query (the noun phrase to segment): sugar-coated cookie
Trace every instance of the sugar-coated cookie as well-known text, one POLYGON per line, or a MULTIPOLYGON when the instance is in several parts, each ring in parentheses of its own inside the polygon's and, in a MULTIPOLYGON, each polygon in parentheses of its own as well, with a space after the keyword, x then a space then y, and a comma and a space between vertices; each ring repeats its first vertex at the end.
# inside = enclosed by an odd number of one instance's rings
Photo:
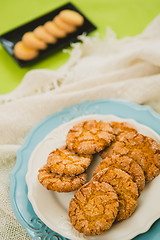
POLYGON ((47 48, 47 44, 43 41, 36 37, 34 33, 32 32, 28 32, 24 34, 22 38, 22 42, 28 47, 33 48, 39 50, 43 50, 47 48))
POLYGON ((68 10, 64 10, 60 12, 59 17, 65 22, 74 26, 81 26, 83 24, 84 20, 83 16, 77 12, 72 10, 66 9, 68 10))
POLYGON ((132 178, 132 179, 137 185, 139 192, 140 193, 143 189, 145 185, 145 178, 144 173, 140 165, 135 161, 127 156, 112 155, 111 157, 108 157, 102 160, 99 165, 98 164, 95 170, 93 175, 94 175, 105 168, 112 166, 120 169, 128 173, 132 178))
POLYGON ((121 134, 121 138, 113 143, 101 154, 102 158, 109 157, 113 155, 113 154, 120 155, 125 155, 135 160, 141 167, 144 172, 145 177, 145 181, 148 182, 155 178, 160 172, 160 144, 159 144, 153 139, 138 133, 136 134, 132 132, 129 133, 127 138, 121 134))
POLYGON ((66 36, 66 32, 60 28, 52 21, 49 21, 45 23, 44 26, 45 30, 52 35, 57 38, 64 38, 66 36))
POLYGON ((119 204, 118 198, 116 193, 112 186, 104 182, 95 181, 91 181, 80 188, 74 195, 70 203, 69 208, 69 214, 70 220, 75 229, 82 233, 86 235, 98 235, 103 233, 111 227, 116 217, 118 212, 119 204))
POLYGON ((52 35, 47 32, 43 26, 39 26, 35 29, 34 29, 33 33, 34 33, 36 37, 45 42, 49 44, 53 44, 57 42, 57 39, 52 35))
POLYGON ((14 47, 14 54, 18 59, 26 61, 31 60, 37 57, 39 53, 36 49, 30 48, 25 45, 22 41, 20 41, 16 43, 14 47))
POLYGON ((82 186, 86 181, 87 177, 87 174, 85 173, 79 175, 73 176, 69 176, 56 174, 51 172, 49 167, 48 167, 46 163, 39 171, 38 178, 39 181, 46 189, 59 192, 68 192, 76 190, 82 186))
POLYGON ((55 173, 63 175, 63 174, 71 176, 77 175, 82 173, 87 169, 90 164, 92 159, 92 155, 78 155, 66 148, 66 146, 62 146, 64 147, 58 148, 54 151, 50 153, 47 160, 47 164, 52 172, 55 173))
POLYGON ((118 196, 119 204, 119 210, 118 214, 116 218, 116 221, 121 221, 128 218, 134 211, 137 205, 138 201, 139 194, 138 193, 138 189, 136 183, 133 182, 131 176, 125 172, 120 169, 112 167, 108 167, 99 172, 93 177, 93 181, 96 181, 108 183, 113 187, 116 192, 118 196))
MULTIPOLYGON (((125 122, 116 122, 112 121, 114 122, 109 122, 113 129, 115 136, 115 138, 113 142, 112 143, 113 146, 115 142, 118 142, 118 140, 122 141, 126 139, 132 138, 137 135, 137 130, 131 125, 125 122)), ((101 156, 103 159, 107 157, 112 155, 112 152, 109 156, 108 154, 109 148, 107 148, 107 149, 101 152, 101 156)), ((122 153, 126 150, 122 149, 121 149, 122 153)), ((110 151, 112 148, 111 146, 110 151)))
POLYGON ((79 123, 69 130, 69 131, 66 138, 66 143, 68 148, 76 153, 81 154, 93 154, 101 151, 113 141, 115 137, 114 134, 112 127, 109 124, 102 121, 90 120, 79 123))
POLYGON ((59 16, 60 15, 56 16, 53 20, 56 25, 61 29, 65 31, 67 33, 71 33, 75 31, 76 31, 76 27, 70 24, 68 24, 62 20, 59 16))
POLYGON ((129 137, 131 132, 133 134, 135 133, 136 135, 137 131, 133 126, 126 122, 116 122, 112 121, 111 123, 110 121, 110 124, 112 127, 116 136, 116 139, 114 140, 120 140, 122 137, 127 139, 128 135, 129 137))

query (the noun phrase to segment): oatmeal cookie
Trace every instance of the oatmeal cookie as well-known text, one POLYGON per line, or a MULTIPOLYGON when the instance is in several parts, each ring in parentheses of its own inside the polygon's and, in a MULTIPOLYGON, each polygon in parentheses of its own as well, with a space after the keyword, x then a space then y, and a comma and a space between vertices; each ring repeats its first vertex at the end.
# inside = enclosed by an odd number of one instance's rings
POLYGON ((71 176, 59 175, 51 172, 49 167, 46 164, 39 170, 38 179, 41 184, 46 188, 49 190, 60 192, 68 192, 76 190, 82 186, 86 181, 87 177, 87 174, 85 173, 75 176, 71 176))
POLYGON ((72 151, 71 151, 64 146, 62 147, 57 149, 49 154, 49 156, 47 160, 47 164, 50 169, 53 173, 56 173, 61 175, 66 174, 64 175, 72 176, 77 175, 82 173, 87 169, 90 164, 92 159, 92 155, 80 155, 76 154, 72 151))
POLYGON ((75 229, 82 233, 86 235, 98 235, 103 233, 111 227, 116 218, 118 212, 119 204, 117 195, 113 188, 110 184, 104 182, 94 181, 90 181, 90 182, 81 187, 74 195, 74 197, 71 201, 69 207, 69 214, 70 220, 75 229))
POLYGON ((69 131, 67 135, 66 142, 68 148, 79 154, 93 154, 102 150, 111 143, 114 139, 115 138, 114 133, 112 128, 109 124, 102 121, 90 120, 79 123, 69 130, 69 131))
POLYGON ((128 218, 134 211, 136 207, 138 202, 138 198, 139 194, 138 193, 138 189, 136 183, 133 182, 131 176, 125 172, 120 169, 119 169, 112 167, 108 167, 99 172, 93 177, 93 181, 99 181, 100 183, 104 182, 108 183, 113 187, 116 192, 118 196, 119 204, 119 211, 116 220, 117 222, 128 218))
POLYGON ((127 139, 122 136, 119 140, 115 142, 101 154, 101 157, 104 158, 112 156, 113 154, 120 155, 126 155, 131 158, 133 159, 141 166, 145 176, 145 181, 148 182, 155 178, 160 172, 160 146, 155 140, 151 138, 138 133, 136 134, 130 133, 127 139))
POLYGON ((137 185, 139 191, 139 195, 143 189, 145 185, 145 180, 144 173, 142 169, 139 164, 132 159, 127 156, 112 155, 111 157, 108 157, 102 160, 99 165, 98 164, 93 174, 94 175, 98 173, 100 171, 108 167, 112 166, 120 169, 128 173, 132 178, 133 182, 135 182, 137 185))

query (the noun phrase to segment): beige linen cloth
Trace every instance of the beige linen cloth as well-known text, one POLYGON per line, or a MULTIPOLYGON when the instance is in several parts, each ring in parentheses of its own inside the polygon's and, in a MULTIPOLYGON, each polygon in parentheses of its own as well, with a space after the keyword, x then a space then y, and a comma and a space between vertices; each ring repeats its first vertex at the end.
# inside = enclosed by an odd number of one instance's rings
POLYGON ((147 104, 151 106, 158 112, 160 112, 160 15, 158 15, 141 34, 134 37, 128 37, 118 40, 112 30, 108 29, 106 37, 101 41, 96 37, 87 37, 84 35, 80 37, 84 44, 78 43, 74 44, 70 59, 66 64, 56 71, 46 70, 34 70, 27 73, 22 82, 12 93, 0 96, 0 217, 0 239, 10 240, 11 239, 30 239, 15 218, 10 206, 9 195, 9 173, 13 167, 16 161, 16 150, 23 144, 24 140, 30 129, 42 119, 51 114, 71 105, 89 100, 112 98, 121 98, 130 100, 140 104, 147 104))

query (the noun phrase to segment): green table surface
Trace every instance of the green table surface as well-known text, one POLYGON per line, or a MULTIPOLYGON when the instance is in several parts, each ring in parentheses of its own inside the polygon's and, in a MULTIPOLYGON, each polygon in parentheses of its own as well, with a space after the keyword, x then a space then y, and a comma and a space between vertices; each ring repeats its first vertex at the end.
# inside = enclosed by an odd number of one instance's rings
MULTIPOLYGON (((133 36, 140 33, 154 17, 160 13, 160 0, 72 0, 71 2, 77 6, 98 28, 97 30, 100 34, 100 38, 104 36, 106 31, 106 26, 110 26, 117 34, 118 38, 126 36, 133 36)), ((0 35, 9 31, 51 11, 60 6, 68 2, 63 0, 1 0, 0 3, 0 35)), ((69 55, 61 51, 30 67, 24 68, 20 68, 13 60, 3 48, 0 44, 0 94, 4 94, 13 90, 21 81, 26 72, 32 69, 42 69, 42 68, 55 70, 67 61, 69 55)))

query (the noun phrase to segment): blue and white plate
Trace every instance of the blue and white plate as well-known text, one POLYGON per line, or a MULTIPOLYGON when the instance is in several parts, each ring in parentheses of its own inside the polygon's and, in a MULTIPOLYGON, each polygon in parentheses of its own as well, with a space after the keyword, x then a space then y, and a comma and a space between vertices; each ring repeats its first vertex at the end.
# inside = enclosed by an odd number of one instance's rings
MULTIPOLYGON (((83 239, 82 235, 76 235, 74 231, 65 224, 67 217, 67 205, 72 195, 60 194, 48 191, 37 182, 37 167, 40 167, 44 160, 42 156, 39 163, 33 160, 33 155, 37 153, 44 141, 49 151, 54 137, 58 134, 59 138, 59 142, 56 144, 60 145, 64 141, 62 132, 63 126, 70 126, 76 122, 75 118, 79 117, 79 121, 85 118, 86 115, 90 115, 91 119, 96 116, 105 119, 106 116, 108 120, 122 119, 129 122, 135 126, 138 130, 144 134, 152 137, 159 141, 160 127, 160 116, 148 107, 146 106, 141 106, 127 101, 111 99, 112 100, 102 100, 87 102, 67 108, 58 113, 52 115, 41 122, 34 128, 30 132, 24 144, 19 150, 17 154, 17 161, 15 166, 10 175, 11 185, 10 194, 11 204, 14 212, 18 220, 32 238, 37 239, 47 240, 51 239, 64 240, 68 238, 73 239, 83 239), (52 205, 52 211, 48 211, 49 206, 48 203, 55 202, 55 195, 56 197, 58 206, 55 204, 52 205), (61 213, 61 222, 64 224, 56 224, 56 219, 58 223, 58 217, 57 213, 61 213), (29 200, 28 197, 28 190, 27 185, 28 183, 29 191, 29 200), (27 172, 27 184, 25 180, 26 174, 27 172)), ((84 239, 117 239, 130 239, 136 236, 135 240, 160 240, 160 220, 156 220, 160 217, 160 212, 159 199, 160 195, 158 191, 160 187, 160 179, 158 177, 146 186, 139 201, 140 202, 134 214, 127 220, 117 225, 122 226, 115 229, 115 226, 108 231, 109 234, 114 232, 114 238, 110 238, 105 235, 101 235, 101 237, 88 237, 84 239)))

